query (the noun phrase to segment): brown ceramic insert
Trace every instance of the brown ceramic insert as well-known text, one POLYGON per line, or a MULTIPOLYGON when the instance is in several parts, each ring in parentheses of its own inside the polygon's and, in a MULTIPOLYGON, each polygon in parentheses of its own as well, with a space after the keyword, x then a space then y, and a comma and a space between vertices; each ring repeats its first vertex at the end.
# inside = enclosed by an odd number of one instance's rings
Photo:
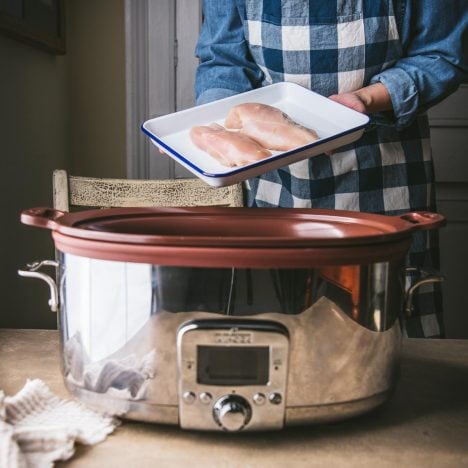
POLYGON ((195 266, 292 267, 347 264, 359 264, 377 261, 384 261, 396 255, 404 255, 409 247, 411 235, 415 230, 436 228, 444 223, 444 217, 434 213, 411 213, 394 217, 357 212, 326 210, 278 208, 274 209, 199 207, 195 208, 135 208, 91 210, 74 213, 65 213, 47 208, 33 208, 22 213, 22 223, 52 229, 57 250, 82 256, 120 261, 195 266))

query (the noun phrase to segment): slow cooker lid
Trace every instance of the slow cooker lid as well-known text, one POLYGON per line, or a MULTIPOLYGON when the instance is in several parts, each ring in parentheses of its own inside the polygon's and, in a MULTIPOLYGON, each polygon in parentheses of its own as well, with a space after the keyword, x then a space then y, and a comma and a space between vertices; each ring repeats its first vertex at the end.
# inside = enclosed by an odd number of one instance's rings
POLYGON ((434 213, 410 213, 399 216, 388 216, 357 212, 333 210, 272 208, 197 207, 193 208, 115 208, 66 213, 48 209, 39 214, 35 208, 22 213, 22 222, 49 228, 62 234, 78 238, 132 244, 187 246, 196 246, 289 247, 342 246, 382 243, 408 236, 414 228, 422 229, 443 223, 444 217, 434 213))

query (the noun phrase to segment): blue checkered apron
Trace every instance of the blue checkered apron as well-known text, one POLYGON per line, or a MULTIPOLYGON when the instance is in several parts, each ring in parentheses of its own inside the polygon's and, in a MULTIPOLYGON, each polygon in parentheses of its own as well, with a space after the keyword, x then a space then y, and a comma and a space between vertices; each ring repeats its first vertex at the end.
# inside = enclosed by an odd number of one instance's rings
MULTIPOLYGON (((264 73, 263 85, 286 81, 297 83, 325 96, 338 93, 353 91, 369 84, 371 77, 391 66, 403 54, 392 0, 245 0, 245 34, 253 58, 264 73)), ((409 128, 398 131, 393 127, 378 125, 355 143, 342 148, 331 156, 320 155, 265 174, 246 182, 246 202, 249 207, 305 207, 352 210, 394 215, 415 210, 435 210, 434 179, 427 116, 421 114, 409 128)), ((419 289, 414 301, 415 315, 405 323, 405 332, 412 337, 442 336, 442 310, 440 286, 428 285, 419 289)), ((409 255, 409 265, 430 269, 438 267, 437 231, 416 233, 409 255)), ((408 286, 414 280, 408 276, 408 286)))

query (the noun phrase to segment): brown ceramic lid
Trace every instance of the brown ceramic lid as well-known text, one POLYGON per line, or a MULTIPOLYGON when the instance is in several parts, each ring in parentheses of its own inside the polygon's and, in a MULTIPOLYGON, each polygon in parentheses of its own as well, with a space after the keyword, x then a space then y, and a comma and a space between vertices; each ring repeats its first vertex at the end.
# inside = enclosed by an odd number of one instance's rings
POLYGON ((171 265, 171 256, 177 257, 176 264, 207 266, 219 266, 229 258, 230 266, 237 257, 245 256, 243 263, 254 263, 250 266, 270 265, 282 257, 290 267, 295 267, 305 251, 323 250, 314 254, 323 259, 338 257, 333 262, 357 262, 361 258, 381 258, 390 256, 390 243, 407 250, 413 231, 420 229, 429 229, 443 225, 444 217, 434 213, 410 213, 400 216, 387 216, 356 212, 312 209, 195 207, 197 208, 117 208, 68 213, 42 208, 33 208, 22 213, 22 223, 51 229, 58 249, 62 251, 95 258, 153 263, 164 252, 162 260, 171 265), (262 254, 278 258, 269 260, 261 259, 262 254), (366 249, 374 254, 365 256, 366 249), (198 256, 198 260, 193 261, 192 255, 198 256), (204 257, 209 265, 203 265, 204 257), (221 254, 225 258, 215 259, 221 254))

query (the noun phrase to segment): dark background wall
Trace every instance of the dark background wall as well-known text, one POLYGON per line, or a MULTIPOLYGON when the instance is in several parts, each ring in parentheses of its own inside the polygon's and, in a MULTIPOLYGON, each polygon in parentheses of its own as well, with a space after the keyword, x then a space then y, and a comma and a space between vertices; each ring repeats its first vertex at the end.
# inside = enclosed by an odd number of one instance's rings
POLYGON ((446 216, 448 222, 446 226, 440 230, 441 248, 441 270, 446 278, 443 286, 445 322, 448 336, 454 338, 468 338, 468 284, 467 280, 468 248, 468 85, 462 85, 458 91, 430 111, 431 132, 436 174, 438 211, 446 216))
POLYGON ((20 225, 19 216, 22 209, 38 206, 52 206, 52 171, 58 168, 68 169, 72 173, 105 177, 126 177, 125 54, 125 20, 123 0, 67 0, 66 5, 66 55, 57 55, 0 34, 0 152, 2 164, 2 178, 0 204, 2 215, 0 234, 0 288, 1 294, 0 327, 33 328, 56 328, 56 316, 47 307, 48 289, 44 282, 19 277, 15 271, 32 261, 55 258, 50 232, 20 225))

